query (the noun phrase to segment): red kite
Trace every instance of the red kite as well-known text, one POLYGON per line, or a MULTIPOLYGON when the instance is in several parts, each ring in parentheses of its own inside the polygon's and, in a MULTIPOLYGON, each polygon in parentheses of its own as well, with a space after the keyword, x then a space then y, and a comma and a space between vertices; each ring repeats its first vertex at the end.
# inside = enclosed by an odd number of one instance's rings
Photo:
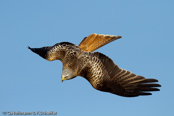
POLYGON ((151 95, 150 91, 158 91, 160 90, 156 87, 161 87, 161 85, 159 84, 154 83, 159 81, 155 79, 147 79, 142 76, 137 75, 132 73, 129 71, 119 68, 110 58, 103 54, 98 52, 92 52, 99 48, 117 39, 121 38, 121 36, 106 35, 100 34, 102 35, 96 34, 92 34, 87 37, 86 36, 78 46, 68 42, 64 42, 58 43, 53 46, 38 48, 32 48, 28 47, 30 50, 39 55, 43 58, 49 61, 58 60, 60 60, 63 64, 62 81, 72 79, 76 77, 77 76, 81 76, 88 80, 93 87, 94 88, 101 91, 108 92, 122 96, 127 97, 133 97, 143 95, 151 95))

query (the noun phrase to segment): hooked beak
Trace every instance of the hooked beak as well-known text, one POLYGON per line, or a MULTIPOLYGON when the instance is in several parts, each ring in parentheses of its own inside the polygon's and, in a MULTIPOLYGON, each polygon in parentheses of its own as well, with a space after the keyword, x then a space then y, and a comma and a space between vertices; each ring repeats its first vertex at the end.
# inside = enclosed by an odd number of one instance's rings
POLYGON ((63 77, 62 78, 62 82, 67 79, 63 77))

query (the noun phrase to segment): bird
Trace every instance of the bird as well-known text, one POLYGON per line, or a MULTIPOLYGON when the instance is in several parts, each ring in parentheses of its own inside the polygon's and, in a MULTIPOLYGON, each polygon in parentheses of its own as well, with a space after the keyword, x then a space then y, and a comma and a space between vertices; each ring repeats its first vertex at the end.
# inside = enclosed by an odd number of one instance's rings
POLYGON ((161 87, 161 85, 157 83, 155 83, 159 81, 156 79, 148 78, 142 77, 144 76, 137 75, 131 72, 121 68, 113 62, 114 61, 107 56, 99 52, 92 52, 99 48, 115 40, 122 38, 122 36, 109 35, 99 34, 93 33, 86 37, 81 41, 79 45, 76 45, 72 43, 68 42, 61 42, 56 44, 52 46, 48 46, 39 48, 32 48, 28 46, 29 49, 33 52, 37 54, 48 61, 59 60, 63 63, 63 68, 61 76, 62 78, 62 82, 65 80, 69 80, 74 78, 78 76, 84 77, 92 86, 95 89, 103 92, 107 92, 124 97, 130 97, 145 96, 152 95, 152 93, 150 92, 156 91, 160 91, 159 87, 161 87))

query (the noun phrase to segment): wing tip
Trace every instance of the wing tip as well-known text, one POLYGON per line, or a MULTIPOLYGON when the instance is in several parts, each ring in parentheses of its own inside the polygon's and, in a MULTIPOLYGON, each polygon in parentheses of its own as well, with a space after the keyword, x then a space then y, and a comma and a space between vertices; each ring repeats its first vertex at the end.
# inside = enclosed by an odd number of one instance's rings
POLYGON ((147 93, 143 92, 138 95, 141 96, 152 95, 152 93, 147 93))
POLYGON ((27 48, 31 50, 31 47, 28 46, 27 48))

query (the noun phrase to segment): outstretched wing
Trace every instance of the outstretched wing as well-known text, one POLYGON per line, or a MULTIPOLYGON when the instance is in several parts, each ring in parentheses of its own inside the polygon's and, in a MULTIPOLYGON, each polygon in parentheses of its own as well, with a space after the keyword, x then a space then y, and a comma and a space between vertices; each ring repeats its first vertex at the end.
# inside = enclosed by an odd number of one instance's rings
POLYGON ((67 42, 60 42, 62 43, 58 43, 53 46, 50 46, 38 48, 32 48, 28 47, 30 50, 39 55, 43 58, 50 61, 57 60, 61 60, 63 62, 64 57, 68 56, 66 55, 72 55, 73 57, 74 53, 78 53, 80 51, 79 47, 71 43, 67 42))
POLYGON ((82 51, 88 51, 92 52, 101 47, 117 39, 121 38, 121 36, 107 35, 100 34, 100 35, 95 33, 94 34, 90 34, 89 36, 84 38, 79 45, 79 47, 80 47, 82 51))
POLYGON ((88 72, 88 73, 80 75, 86 78, 92 85, 94 88, 105 92, 109 92, 115 94, 126 97, 133 97, 143 95, 151 95, 150 91, 158 91, 160 90, 156 87, 160 87, 162 86, 153 82, 158 82, 158 80, 154 79, 147 79, 142 76, 137 75, 132 73, 131 72, 120 68, 109 58, 101 53, 96 52, 92 54, 92 58, 93 57, 90 61, 88 61, 92 63, 90 63, 84 68, 83 73, 88 72))

